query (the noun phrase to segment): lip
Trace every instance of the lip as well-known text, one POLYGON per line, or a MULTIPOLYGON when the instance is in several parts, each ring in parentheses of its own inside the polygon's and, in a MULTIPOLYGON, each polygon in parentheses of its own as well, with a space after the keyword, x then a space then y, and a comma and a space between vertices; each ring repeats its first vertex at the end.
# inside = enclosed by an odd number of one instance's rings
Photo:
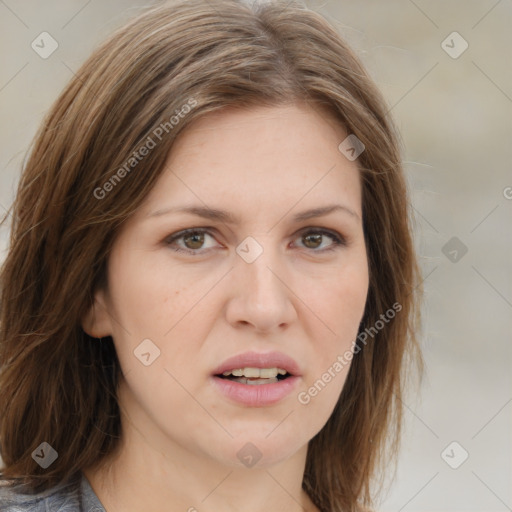
POLYGON ((263 407, 275 404, 282 400, 293 392, 300 380, 300 369, 297 363, 290 357, 280 352, 262 353, 248 352, 233 357, 226 360, 213 371, 212 379, 217 390, 232 401, 250 407, 263 407), (267 368, 275 367, 284 369, 291 375, 285 379, 275 383, 256 385, 243 384, 219 377, 224 371, 246 367, 267 368))
POLYGON ((247 367, 264 368, 271 368, 275 367, 285 369, 291 376, 299 376, 301 372, 297 363, 290 357, 280 352, 259 353, 257 352, 248 352, 234 356, 226 360, 213 371, 214 375, 222 374, 225 371, 247 367))

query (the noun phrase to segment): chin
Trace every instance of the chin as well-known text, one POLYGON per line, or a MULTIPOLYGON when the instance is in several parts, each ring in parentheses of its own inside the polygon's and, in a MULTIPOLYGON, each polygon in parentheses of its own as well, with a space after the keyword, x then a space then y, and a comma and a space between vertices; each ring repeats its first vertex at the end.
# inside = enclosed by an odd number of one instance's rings
POLYGON ((218 454, 217 459, 227 466, 235 468, 245 467, 249 469, 266 469, 277 465, 297 455, 302 449, 306 455, 308 440, 306 439, 302 442, 297 442, 297 437, 288 433, 284 436, 273 433, 268 437, 268 432, 256 434, 252 435, 246 431, 244 435, 229 440, 228 446, 223 446, 222 454, 218 454))

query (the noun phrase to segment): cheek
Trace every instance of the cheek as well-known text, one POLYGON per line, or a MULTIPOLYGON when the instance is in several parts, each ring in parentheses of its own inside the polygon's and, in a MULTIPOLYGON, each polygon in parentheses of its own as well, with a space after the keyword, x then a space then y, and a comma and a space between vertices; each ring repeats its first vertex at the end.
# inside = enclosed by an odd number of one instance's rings
POLYGON ((315 293, 309 295, 308 299, 304 301, 318 316, 321 321, 318 325, 322 325, 331 336, 319 338, 330 341, 327 345, 335 348, 350 342, 355 338, 363 315, 367 297, 369 281, 367 268, 365 263, 348 266, 340 271, 332 272, 329 279, 320 286, 315 288, 315 293))
POLYGON ((112 256, 109 285, 116 314, 126 331, 133 333, 134 337, 148 337, 153 336, 161 338, 192 310, 197 306, 209 282, 209 278, 203 275, 196 278, 181 269, 179 265, 170 263, 165 257, 165 252, 150 252, 137 250, 133 248, 121 248, 112 256))
POLYGON ((199 353, 202 343, 207 336, 215 316, 210 296, 205 297, 207 291, 220 279, 214 272, 207 275, 184 270, 161 258, 151 258, 152 254, 132 249, 113 259, 111 296, 115 308, 112 315, 117 320, 113 323, 115 347, 124 373, 132 373, 133 384, 141 387, 150 395, 162 387, 162 376, 171 389, 176 382, 165 372, 166 368, 181 382, 187 382, 190 377, 189 369, 194 355, 199 353), (146 353, 146 349, 137 350, 141 343, 146 343, 150 349, 159 354, 150 367, 143 366, 135 356, 137 352, 146 353), (144 341, 150 339, 156 348, 144 341))
POLYGON ((315 361, 307 375, 306 382, 308 389, 313 386, 311 393, 311 401, 316 403, 313 406, 320 415, 327 410, 332 411, 342 389, 351 364, 353 345, 356 339, 365 307, 368 290, 369 279, 365 259, 363 264, 357 264, 347 267, 313 296, 308 306, 317 313, 321 321, 314 324, 318 326, 311 339, 315 340, 311 361, 315 361))
POLYGON ((363 274, 356 277, 346 279, 336 287, 328 290, 323 296, 318 298, 314 311, 319 311, 323 324, 319 323, 317 334, 313 337, 315 344, 311 349, 310 358, 311 364, 305 377, 303 385, 297 397, 300 407, 304 407, 305 421, 310 429, 316 434, 324 425, 331 415, 343 389, 353 358, 353 345, 357 336, 367 297, 367 280, 363 274), (328 331, 324 324, 328 326, 328 331))

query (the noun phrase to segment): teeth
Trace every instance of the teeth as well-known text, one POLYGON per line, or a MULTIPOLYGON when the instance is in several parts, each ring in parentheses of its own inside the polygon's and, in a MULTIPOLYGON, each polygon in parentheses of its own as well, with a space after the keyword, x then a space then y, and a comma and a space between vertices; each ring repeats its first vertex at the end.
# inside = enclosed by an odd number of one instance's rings
POLYGON ((260 378, 260 369, 258 368, 244 368, 243 371, 242 375, 247 378, 260 378))
POLYGON ((261 368, 247 367, 245 368, 235 369, 223 372, 223 376, 229 376, 250 378, 257 379, 271 379, 276 378, 278 374, 280 375, 284 375, 288 372, 286 370, 279 368, 261 368))
POLYGON ((265 378, 265 379, 277 377, 278 373, 278 369, 276 368, 268 368, 264 369, 260 369, 259 374, 259 378, 265 378))
POLYGON ((258 385, 275 383, 279 382, 277 378, 268 378, 252 379, 240 377, 240 378, 231 379, 235 382, 251 385, 258 385))

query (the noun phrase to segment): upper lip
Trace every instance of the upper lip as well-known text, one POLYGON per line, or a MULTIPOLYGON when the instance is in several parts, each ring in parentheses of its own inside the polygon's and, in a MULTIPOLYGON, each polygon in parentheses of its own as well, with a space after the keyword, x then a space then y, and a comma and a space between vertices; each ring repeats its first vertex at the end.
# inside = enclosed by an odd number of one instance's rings
POLYGON ((238 369, 249 367, 258 368, 280 368, 285 370, 291 375, 300 375, 300 370, 298 364, 290 357, 280 352, 271 352, 265 353, 251 352, 247 352, 229 358, 219 365, 213 372, 213 374, 217 375, 229 370, 238 369))

